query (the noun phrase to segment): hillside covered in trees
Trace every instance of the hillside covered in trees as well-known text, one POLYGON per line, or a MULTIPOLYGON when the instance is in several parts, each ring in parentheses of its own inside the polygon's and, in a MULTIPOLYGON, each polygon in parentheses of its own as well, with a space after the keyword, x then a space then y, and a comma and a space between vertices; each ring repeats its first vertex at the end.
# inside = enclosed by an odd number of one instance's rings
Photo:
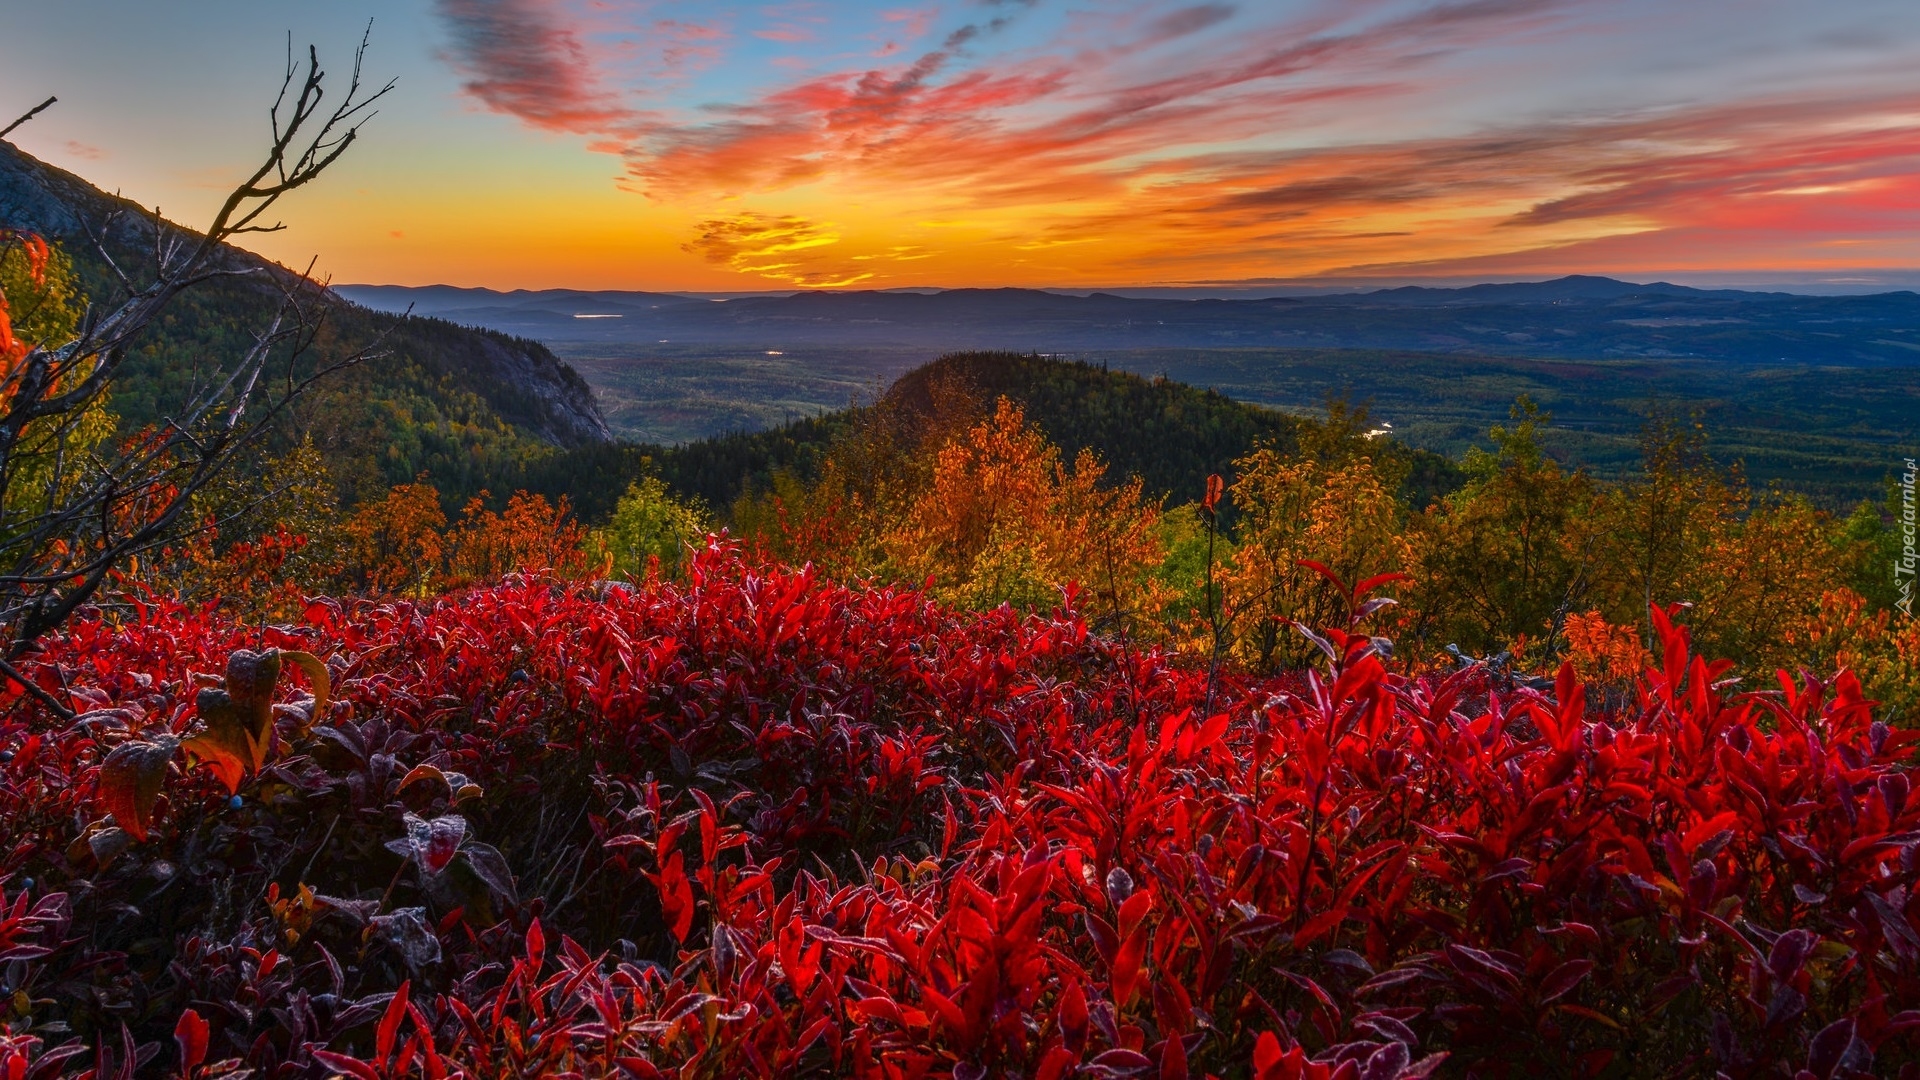
MULTIPOLYGON (((670 446, 604 444, 579 449, 530 463, 522 486, 553 498, 567 495, 585 520, 600 521, 625 483, 637 471, 653 470, 678 494, 726 512, 744 495, 765 487, 782 471, 807 478, 816 476, 830 445, 880 410, 926 423, 940 410, 931 390, 938 385, 961 390, 976 403, 1004 396, 1020 404, 1027 417, 1070 458, 1087 449, 1106 462, 1112 477, 1139 477, 1147 494, 1181 503, 1203 488, 1209 474, 1231 471, 1232 462, 1258 445, 1294 448, 1301 423, 1297 417, 1166 379, 1151 379, 1078 361, 1061 361, 1026 353, 955 353, 914 369, 894 383, 875 403, 808 418, 759 432, 743 432, 670 446)), ((1380 451, 1404 457, 1408 465, 1407 498, 1418 505, 1459 485, 1463 478, 1456 464, 1439 455, 1383 441, 1380 451)))
MULTIPOLYGON (((551 450, 594 444, 610 438, 588 385, 537 342, 437 320, 380 313, 316 293, 325 317, 309 348, 316 360, 376 346, 377 356, 359 365, 350 378, 331 379, 307 397, 279 431, 271 449, 279 455, 310 442, 343 500, 351 505, 423 476, 456 503, 484 489, 504 492, 519 469, 551 450)), ((312 290, 316 287, 231 247, 224 256, 226 268, 272 270, 269 276, 210 281, 180 295, 139 345, 114 387, 112 410, 124 432, 136 432, 169 416, 246 350, 274 313, 283 289, 312 290)), ((82 296, 105 299, 116 291, 112 262, 133 268, 152 261, 155 238, 152 214, 0 141, 0 226, 43 235, 71 260, 82 296)), ((163 238, 177 241, 193 234, 163 221, 163 238)))

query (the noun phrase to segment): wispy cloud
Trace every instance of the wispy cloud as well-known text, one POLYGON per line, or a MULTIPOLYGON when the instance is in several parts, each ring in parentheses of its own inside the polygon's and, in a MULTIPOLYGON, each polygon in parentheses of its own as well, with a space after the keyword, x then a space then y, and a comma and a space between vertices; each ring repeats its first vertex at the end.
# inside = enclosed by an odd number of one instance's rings
POLYGON ((670 83, 681 79, 694 71, 714 64, 722 58, 724 45, 732 38, 723 22, 673 19, 658 19, 645 28, 645 38, 657 51, 659 60, 652 80, 670 83))
MULTIPOLYGON (((1219 162, 1210 176, 1162 182, 1135 212, 1155 223, 1163 242, 1144 245, 1134 262, 1170 271, 1209 264, 1200 247, 1167 242, 1180 234, 1216 236, 1242 255, 1343 273, 1438 269, 1493 260, 1545 269, 1712 268, 1767 248, 1811 258, 1805 245, 1840 236, 1920 238, 1920 93, 1867 99, 1783 100, 1688 108, 1629 118, 1539 123, 1465 137, 1236 157, 1219 162), (1874 127, 1859 124, 1862 115, 1883 117, 1874 127), (1375 231, 1385 221, 1414 227, 1375 231)), ((1121 219, 1109 213, 1056 224, 1059 235, 1111 231, 1121 219)))
POLYGON ((1232 18, 1238 9, 1238 5, 1225 3, 1204 3, 1178 9, 1156 18, 1149 26, 1148 37, 1152 40, 1169 40, 1199 32, 1232 18))
POLYGON ((747 211, 727 218, 709 219, 698 224, 695 237, 683 246, 683 250, 735 271, 811 287, 839 287, 870 279, 873 272, 848 269, 821 251, 840 243, 840 236, 828 227, 790 215, 774 217, 747 211))
POLYGON ((600 86, 594 76, 596 64, 571 23, 567 12, 544 0, 436 0, 436 9, 450 32, 453 64, 465 78, 464 90, 490 109, 516 116, 534 126, 556 131, 604 133, 627 126, 633 117, 614 93, 600 86))
MULTIPOLYGON (((978 0, 850 15, 802 3, 758 10, 755 36, 810 53, 808 73, 783 78, 737 66, 739 92, 637 110, 622 104, 660 88, 595 51, 589 11, 562 8, 561 0, 437 0, 470 95, 540 128, 578 132, 626 162, 626 182, 663 204, 696 208, 697 235, 685 248, 734 271, 807 284, 842 283, 907 260, 927 275, 999 252, 1013 265, 1112 280, 1223 271, 1253 276, 1498 258, 1558 260, 1673 252, 1657 236, 1734 236, 1781 246, 1862 230, 1920 238, 1914 206, 1920 101, 1883 75, 1768 91, 1730 80, 1726 93, 1581 104, 1569 93, 1554 110, 1525 91, 1489 97, 1481 83, 1491 67, 1556 82, 1550 59, 1586 47, 1619 4, 1593 0, 1331 0, 1287 6, 1130 0, 1095 15, 1028 0, 978 0), (858 216, 896 223, 856 231, 904 240, 925 220, 967 221, 982 238, 933 253, 911 244, 860 247, 811 220, 821 202, 859 204, 858 216), (900 42, 938 42, 909 54, 900 42)), ((716 64, 727 36, 704 23, 686 42, 716 64)), ((1639 18, 1683 17, 1650 4, 1639 18)))

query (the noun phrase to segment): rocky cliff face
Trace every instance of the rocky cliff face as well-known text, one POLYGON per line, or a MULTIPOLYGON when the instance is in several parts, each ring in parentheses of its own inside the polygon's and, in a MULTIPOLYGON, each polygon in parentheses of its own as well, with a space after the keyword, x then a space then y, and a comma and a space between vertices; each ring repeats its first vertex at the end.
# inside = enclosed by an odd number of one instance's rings
MULTIPOLYGON (((220 255, 226 268, 260 270, 253 287, 263 316, 278 300, 280 286, 306 291, 331 308, 329 319, 350 337, 386 336, 386 355, 353 372, 351 378, 422 385, 421 372, 484 400, 502 421, 529 436, 565 448, 609 441, 612 437, 587 382, 539 342, 436 320, 403 317, 361 307, 247 251, 227 246, 220 255)), ((155 225, 153 215, 127 199, 105 193, 79 177, 38 160, 0 140, 0 225, 32 231, 64 244, 93 286, 111 280, 89 236, 99 237, 123 264, 126 256, 151 258, 155 225)), ((168 238, 186 240, 195 234, 164 220, 158 224, 168 238)))
POLYGON ((557 446, 585 446, 591 442, 611 442, 612 436, 587 380, 539 342, 455 326, 450 327, 467 346, 458 360, 473 377, 502 388, 517 398, 511 407, 498 407, 506 420, 557 446))

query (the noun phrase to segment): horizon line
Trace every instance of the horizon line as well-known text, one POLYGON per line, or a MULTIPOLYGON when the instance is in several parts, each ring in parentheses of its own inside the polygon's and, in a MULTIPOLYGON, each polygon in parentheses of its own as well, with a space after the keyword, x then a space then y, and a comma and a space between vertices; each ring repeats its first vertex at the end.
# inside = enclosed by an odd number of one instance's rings
POLYGON ((1198 281, 1092 285, 920 285, 877 288, 852 286, 770 288, 766 289, 629 288, 556 285, 532 286, 462 285, 444 281, 415 284, 361 281, 327 284, 332 289, 449 289, 500 294, 567 292, 666 295, 699 298, 887 293, 934 294, 961 291, 1021 291, 1076 295, 1141 293, 1240 293, 1276 290, 1364 293, 1409 287, 1457 290, 1483 285, 1549 284, 1569 280, 1603 280, 1648 287, 1667 285, 1709 291, 1781 292, 1799 295, 1837 294, 1868 295, 1920 291, 1920 267, 1856 269, 1821 274, 1791 271, 1671 271, 1617 276, 1612 274, 1572 273, 1549 275, 1371 275, 1228 279, 1198 281))

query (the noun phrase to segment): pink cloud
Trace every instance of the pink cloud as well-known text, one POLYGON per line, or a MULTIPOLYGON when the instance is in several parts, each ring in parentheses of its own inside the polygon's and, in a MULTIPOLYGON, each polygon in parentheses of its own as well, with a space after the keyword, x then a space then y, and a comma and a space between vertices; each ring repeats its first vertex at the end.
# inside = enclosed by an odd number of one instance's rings
POLYGON ((715 63, 723 57, 725 44, 731 39, 731 33, 720 23, 662 19, 651 24, 649 37, 658 49, 659 63, 654 75, 655 80, 670 82, 715 63))
POLYGON ((490 109, 515 116, 532 125, 554 131, 602 133, 629 125, 633 116, 612 93, 596 83, 593 58, 563 11, 542 0, 436 0, 436 8, 452 37, 453 63, 466 78, 463 89, 490 109))
POLYGON ((926 36, 939 11, 937 7, 899 9, 882 12, 881 19, 885 22, 899 25, 901 35, 910 41, 926 36))
MULTIPOLYGON (((1489 24, 1542 19, 1544 0, 1476 0, 1430 8, 1345 34, 1318 13, 1294 29, 1269 27, 1169 72, 1161 66, 1131 80, 1116 66, 1087 65, 1085 54, 1027 55, 1003 62, 956 62, 1014 15, 963 25, 912 62, 831 73, 781 87, 725 110, 720 119, 666 127, 633 144, 627 155, 636 177, 667 198, 712 186, 726 191, 766 190, 844 172, 887 181, 971 181, 978 200, 992 202, 1074 187, 1105 188, 1120 180, 1114 163, 1143 152, 1164 155, 1188 143, 1216 143, 1262 134, 1285 122, 1286 111, 1357 94, 1379 94, 1386 83, 1361 78, 1335 87, 1298 84, 1292 77, 1342 68, 1350 75, 1396 69, 1410 53, 1428 53, 1485 35, 1489 24)), ((1209 29, 1237 16, 1234 4, 1202 3, 1170 10, 1148 24, 1131 51, 1209 29)), ((905 24, 931 23, 931 9, 887 14, 905 24)), ((1001 6, 1015 12, 1030 5, 1015 0, 1001 6)))

